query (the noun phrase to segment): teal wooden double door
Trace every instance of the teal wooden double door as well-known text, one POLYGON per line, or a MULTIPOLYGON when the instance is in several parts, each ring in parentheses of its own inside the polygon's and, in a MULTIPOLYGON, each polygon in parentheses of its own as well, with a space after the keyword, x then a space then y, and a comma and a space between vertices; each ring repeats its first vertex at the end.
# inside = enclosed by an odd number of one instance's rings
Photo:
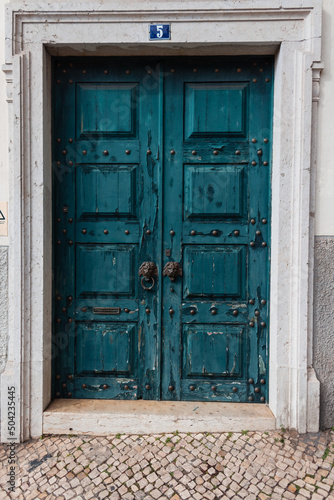
POLYGON ((268 341, 272 88, 273 70, 272 59, 267 57, 231 58, 101 58, 55 59, 53 77, 54 308, 53 371, 54 397, 249 402, 266 402, 268 387, 268 341))

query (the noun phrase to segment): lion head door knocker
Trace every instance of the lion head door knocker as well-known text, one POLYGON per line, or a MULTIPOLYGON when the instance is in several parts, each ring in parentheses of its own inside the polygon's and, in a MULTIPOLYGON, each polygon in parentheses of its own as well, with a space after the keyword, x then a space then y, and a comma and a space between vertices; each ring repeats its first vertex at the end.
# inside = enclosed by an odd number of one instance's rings
POLYGON ((139 270, 139 276, 142 276, 141 281, 141 286, 146 290, 151 290, 154 286, 155 282, 154 277, 158 277, 158 272, 157 267, 154 262, 143 262, 140 267, 139 270))
POLYGON ((179 263, 177 262, 167 262, 164 267, 163 272, 163 276, 168 276, 173 283, 178 276, 182 276, 182 269, 179 263))

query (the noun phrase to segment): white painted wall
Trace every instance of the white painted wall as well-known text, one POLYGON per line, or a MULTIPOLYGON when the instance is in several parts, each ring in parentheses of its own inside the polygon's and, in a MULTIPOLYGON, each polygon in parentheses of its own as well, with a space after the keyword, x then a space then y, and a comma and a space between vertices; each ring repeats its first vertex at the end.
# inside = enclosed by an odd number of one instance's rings
MULTIPOLYGON (((1 71, 1 67, 5 61, 5 0, 0 0, 0 198, 0 202, 8 201, 8 195, 9 191, 8 186, 8 172, 9 174, 8 165, 8 117, 6 97, 6 89, 5 74, 1 71)), ((0 237, 0 246, 4 245, 8 245, 8 237, 0 237)))
MULTIPOLYGON (((316 224, 315 231, 316 235, 334 235, 334 113, 334 88, 333 83, 334 61, 334 0, 323 0, 323 30, 322 59, 325 65, 321 78, 321 88, 319 108, 319 132, 317 162, 316 207, 316 224)), ((8 120, 5 77, 4 73, 0 70, 0 201, 8 201, 8 153, 7 149, 8 141, 8 120)), ((4 62, 5 28, 5 4, 8 0, 0 0, 0 67, 4 62)), ((0 245, 8 245, 8 238, 0 236, 0 245)))
POLYGON ((334 0, 323 0, 323 29, 322 60, 325 66, 321 76, 319 111, 319 134, 318 143, 317 166, 316 203, 316 224, 315 231, 316 235, 334 235, 334 89, 333 85, 334 59, 334 0))
MULTIPOLYGON (((319 132, 317 162, 316 207, 316 224, 315 231, 316 235, 334 235, 334 87, 333 83, 334 61, 334 0, 323 0, 323 29, 322 60, 325 66, 321 76, 321 85, 319 109, 319 132)), ((8 201, 8 153, 7 149, 8 141, 8 120, 5 77, 4 73, 0 70, 0 201, 8 201)), ((4 62, 5 28, 5 4, 8 0, 0 0, 0 67, 4 62)), ((8 245, 8 237, 0 237, 0 245, 8 245)))

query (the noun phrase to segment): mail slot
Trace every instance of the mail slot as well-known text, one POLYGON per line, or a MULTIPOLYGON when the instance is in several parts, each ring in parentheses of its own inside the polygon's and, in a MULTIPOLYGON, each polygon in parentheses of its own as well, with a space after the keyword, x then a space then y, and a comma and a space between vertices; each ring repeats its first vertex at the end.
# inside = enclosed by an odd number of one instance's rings
POLYGON ((109 315, 117 315, 121 313, 121 308, 117 307, 95 307, 93 308, 93 312, 94 314, 109 315))

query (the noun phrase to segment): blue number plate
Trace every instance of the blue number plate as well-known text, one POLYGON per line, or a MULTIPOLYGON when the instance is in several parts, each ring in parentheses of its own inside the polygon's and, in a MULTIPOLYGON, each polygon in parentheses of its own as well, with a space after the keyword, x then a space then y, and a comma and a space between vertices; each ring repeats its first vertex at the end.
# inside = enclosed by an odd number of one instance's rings
POLYGON ((150 25, 150 40, 157 40, 170 39, 170 25, 168 24, 156 24, 158 25, 152 24, 154 25, 150 25))

